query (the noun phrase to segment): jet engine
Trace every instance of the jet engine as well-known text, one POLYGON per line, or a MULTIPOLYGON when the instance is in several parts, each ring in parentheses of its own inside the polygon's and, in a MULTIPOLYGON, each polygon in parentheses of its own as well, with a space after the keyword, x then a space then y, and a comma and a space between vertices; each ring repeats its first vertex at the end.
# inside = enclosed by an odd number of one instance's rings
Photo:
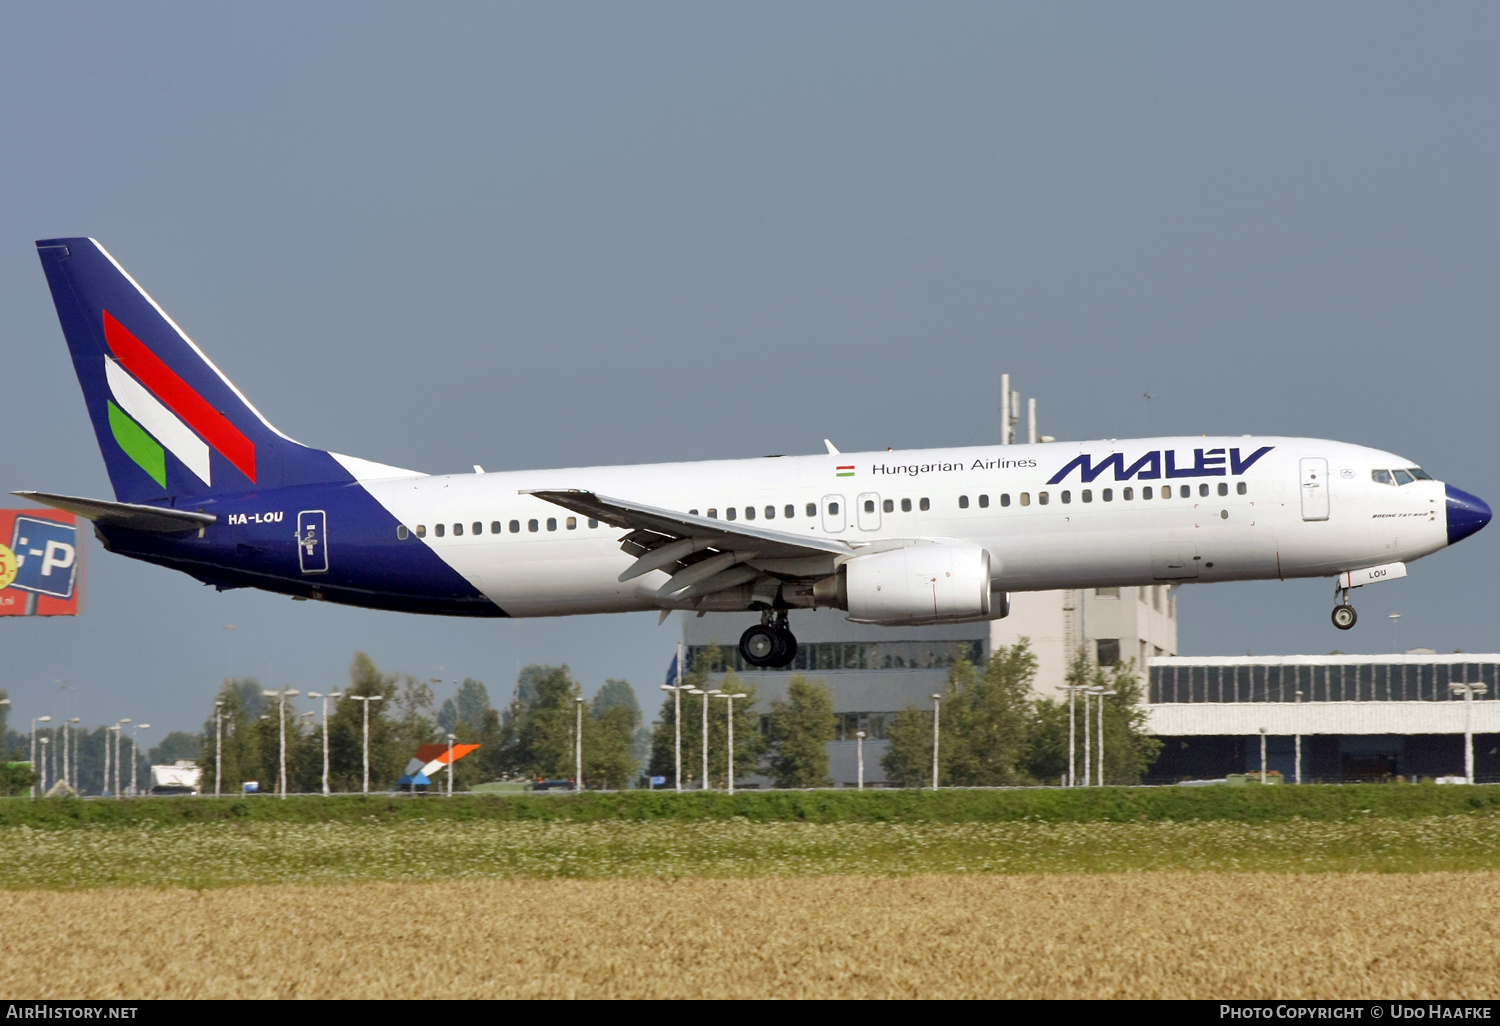
POLYGON ((850 621, 884 625, 919 625, 997 619, 1009 613, 1008 596, 992 590, 990 558, 986 548, 964 541, 913 542, 906 547, 854 557, 841 567, 838 581, 819 582, 821 596, 835 600, 825 603, 847 609, 850 621))

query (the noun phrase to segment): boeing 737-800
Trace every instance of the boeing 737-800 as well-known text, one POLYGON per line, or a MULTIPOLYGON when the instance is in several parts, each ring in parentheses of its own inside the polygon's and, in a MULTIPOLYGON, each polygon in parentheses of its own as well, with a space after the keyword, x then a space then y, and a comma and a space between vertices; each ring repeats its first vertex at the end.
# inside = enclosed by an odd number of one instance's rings
POLYGON ((1340 442, 1288 437, 1186 437, 849 453, 688 463, 434 476, 303 446, 275 429, 102 247, 86 237, 36 243, 114 491, 113 501, 25 491, 15 494, 89 518, 107 550, 182 571, 220 589, 244 587, 372 608, 457 616, 526 617, 649 610, 760 610, 763 622, 744 632, 740 651, 755 666, 786 666, 797 651, 787 616, 793 610, 832 606, 858 622, 905 626, 1004 618, 1012 591, 1311 577, 1336 578, 1335 625, 1346 630, 1356 622, 1349 589, 1406 575, 1406 564, 1475 533, 1492 518, 1484 501, 1436 480, 1400 455, 1340 442))

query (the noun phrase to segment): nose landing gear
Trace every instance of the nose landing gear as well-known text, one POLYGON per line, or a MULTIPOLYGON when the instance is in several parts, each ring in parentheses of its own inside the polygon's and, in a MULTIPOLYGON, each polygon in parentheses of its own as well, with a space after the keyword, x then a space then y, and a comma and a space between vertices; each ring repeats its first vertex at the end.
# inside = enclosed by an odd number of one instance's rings
POLYGON ((745 662, 753 666, 779 668, 790 665, 797 654, 798 644, 789 627, 787 612, 783 610, 773 612, 768 610, 762 614, 762 623, 748 628, 743 634, 739 643, 739 651, 745 662))
POLYGON ((1348 603, 1348 588, 1339 588, 1340 601, 1333 609, 1331 616, 1332 621, 1335 627, 1341 630, 1350 630, 1357 621, 1357 613, 1353 606, 1348 603))

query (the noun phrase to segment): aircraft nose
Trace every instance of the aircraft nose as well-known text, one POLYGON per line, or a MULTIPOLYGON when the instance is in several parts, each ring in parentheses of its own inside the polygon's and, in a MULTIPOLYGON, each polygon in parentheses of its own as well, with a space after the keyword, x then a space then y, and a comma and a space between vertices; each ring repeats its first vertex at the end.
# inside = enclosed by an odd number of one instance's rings
POLYGON ((1492 512, 1488 504, 1474 495, 1464 492, 1449 485, 1445 485, 1447 500, 1447 533, 1449 546, 1481 530, 1491 520, 1492 512))

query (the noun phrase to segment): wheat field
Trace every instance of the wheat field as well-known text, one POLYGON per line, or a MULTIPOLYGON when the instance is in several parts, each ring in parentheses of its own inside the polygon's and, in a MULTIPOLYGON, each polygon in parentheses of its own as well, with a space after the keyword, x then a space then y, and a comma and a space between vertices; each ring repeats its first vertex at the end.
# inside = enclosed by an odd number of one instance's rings
POLYGON ((0 914, 11 929, 0 960, 0 991, 13 998, 219 998, 794 997, 1235 998, 1485 998, 1493 996, 1500 873, 1290 874, 1156 872, 1107 874, 845 876, 666 879, 522 879, 251 886, 207 890, 130 888, 0 892, 0 914))

